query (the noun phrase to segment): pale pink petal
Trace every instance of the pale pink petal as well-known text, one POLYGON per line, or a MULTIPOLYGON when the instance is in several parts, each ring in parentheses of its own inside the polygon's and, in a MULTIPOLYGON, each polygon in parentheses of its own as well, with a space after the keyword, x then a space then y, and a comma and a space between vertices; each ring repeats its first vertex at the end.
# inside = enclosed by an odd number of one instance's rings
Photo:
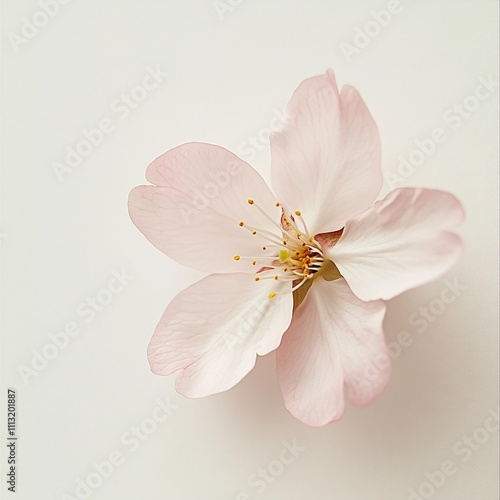
POLYGON ((355 294, 362 300, 390 299, 406 290, 431 281, 448 270, 455 264, 462 252, 462 242, 457 235, 449 231, 463 220, 464 214, 461 204, 453 195, 443 191, 424 189, 402 188, 390 192, 385 199, 376 203, 362 214, 347 222, 341 237, 334 247, 326 251, 326 255, 333 260, 355 294))
POLYGON ((391 364, 383 333, 382 323, 386 308, 382 301, 363 302, 353 294, 344 280, 327 281, 317 278, 302 303, 298 308, 277 352, 277 365, 278 375, 286 406, 293 415, 308 425, 320 426, 341 418, 344 412, 344 391, 354 405, 364 406, 372 402, 385 388, 390 380, 391 364))
POLYGON ((278 223, 282 212, 277 206, 275 198, 260 175, 249 165, 230 152, 221 147, 198 143, 188 143, 172 149, 152 162, 147 171, 147 178, 157 186, 138 186, 129 195, 129 212, 134 223, 153 245, 178 262, 205 272, 248 272, 255 271, 250 261, 236 261, 232 258, 236 255, 257 257, 266 254, 261 248, 267 241, 238 225, 241 220, 250 225, 279 233, 278 229, 257 210, 257 204, 278 223), (254 199, 255 205, 248 204, 248 199, 254 199))
POLYGON ((358 92, 352 86, 344 86, 339 94, 333 73, 329 71, 325 74, 307 79, 297 88, 285 110, 285 124, 281 130, 271 134, 272 181, 278 199, 291 211, 300 210, 312 234, 339 230, 347 220, 370 206, 376 198, 382 185, 379 135, 376 125, 358 92))
POLYGON ((255 282, 251 274, 232 274, 210 275, 178 294, 168 306, 155 331, 148 348, 148 358, 153 372, 165 376, 182 369, 175 382, 178 392, 188 397, 202 397, 228 390, 240 381, 254 366, 257 354, 264 355, 277 348, 284 332, 290 323, 292 314, 292 303, 291 284, 267 280, 255 282), (268 296, 273 292, 277 293, 272 299, 268 296))

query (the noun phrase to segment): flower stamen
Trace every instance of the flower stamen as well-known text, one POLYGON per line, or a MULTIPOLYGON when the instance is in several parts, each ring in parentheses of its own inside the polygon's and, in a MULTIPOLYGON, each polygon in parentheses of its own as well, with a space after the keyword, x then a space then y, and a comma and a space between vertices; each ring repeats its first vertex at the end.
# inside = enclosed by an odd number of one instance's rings
MULTIPOLYGON (((314 279, 316 274, 320 271, 325 262, 324 254, 320 244, 309 231, 300 211, 296 210, 293 215, 283 209, 279 223, 272 218, 252 199, 247 199, 249 204, 256 207, 259 212, 279 230, 278 234, 266 229, 261 229, 247 225, 243 220, 238 224, 245 228, 254 235, 258 235, 270 243, 261 247, 263 251, 267 250, 269 254, 258 257, 248 257, 234 256, 235 260, 250 260, 257 269, 258 276, 254 277, 254 281, 272 280, 284 283, 289 282, 293 284, 291 289, 292 293, 310 280, 314 279)), ((269 298, 291 292, 289 287, 286 292, 274 291, 269 294, 269 298)), ((276 207, 280 207, 280 203, 276 203, 276 207)))
POLYGON ((251 199, 249 199, 248 202, 251 205, 255 206, 260 213, 270 222, 282 232, 284 231, 287 232, 284 228, 273 219, 258 205, 251 199))

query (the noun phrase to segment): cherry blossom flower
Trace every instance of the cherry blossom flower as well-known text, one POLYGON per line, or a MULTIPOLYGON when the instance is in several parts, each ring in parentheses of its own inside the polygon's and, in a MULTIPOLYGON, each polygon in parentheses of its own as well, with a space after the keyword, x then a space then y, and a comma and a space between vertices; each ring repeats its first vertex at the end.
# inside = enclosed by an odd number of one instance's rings
POLYGON ((255 365, 256 358, 276 350, 277 372, 286 407, 295 417, 314 427, 342 418, 346 398, 359 407, 369 404, 385 390, 391 375, 391 365, 382 327, 385 310, 384 301, 436 278, 454 265, 462 251, 461 239, 450 230, 464 219, 460 201, 447 192, 417 188, 398 188, 376 202, 382 185, 380 145, 377 127, 356 89, 345 85, 339 93, 332 71, 302 81, 286 107, 284 125, 270 136, 273 193, 253 167, 222 147, 190 142, 166 152, 149 165, 146 176, 151 185, 137 186, 130 194, 129 209, 132 220, 153 245, 179 263, 210 274, 178 294, 167 307, 156 328, 147 351, 152 371, 163 376, 177 372, 176 390, 193 399, 232 389, 255 365))

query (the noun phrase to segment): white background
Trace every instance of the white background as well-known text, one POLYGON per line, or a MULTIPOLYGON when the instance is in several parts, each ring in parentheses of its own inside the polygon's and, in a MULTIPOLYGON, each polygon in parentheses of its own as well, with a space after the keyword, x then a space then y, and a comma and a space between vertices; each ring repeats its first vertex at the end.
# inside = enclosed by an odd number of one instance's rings
MULTIPOLYGON (((77 498, 77 479, 85 480, 112 452, 120 452, 123 461, 89 496, 93 499, 243 500, 247 498, 301 500, 391 500, 411 498, 411 489, 427 498, 497 500, 497 432, 491 429, 497 402, 497 179, 498 93, 493 88, 481 102, 472 99, 480 77, 498 82, 497 3, 493 0, 401 2, 399 11, 383 29, 368 25, 374 35, 349 58, 343 53, 376 12, 387 8, 388 1, 234 1, 231 9, 219 14, 210 0, 172 1, 148 0, 72 0, 21 44, 22 27, 42 9, 36 1, 2 1, 3 111, 2 302, 2 409, 7 386, 18 390, 18 494, 11 495, 2 479, 2 497, 40 500, 77 498), (275 373, 273 354, 259 360, 255 369, 238 386, 226 393, 200 400, 186 400, 173 391, 173 377, 163 378, 150 374, 145 349, 158 319, 173 296, 202 275, 178 265, 151 246, 129 220, 126 204, 130 188, 143 183, 146 164, 163 152, 186 141, 207 141, 241 153, 268 179, 269 161, 265 130, 302 80, 332 67, 339 83, 356 85, 380 128, 385 172, 398 172, 399 155, 406 157, 438 127, 447 135, 412 173, 407 170, 399 185, 441 188, 455 193, 465 205, 468 220, 459 230, 467 245, 463 260, 444 277, 390 301, 385 326, 388 341, 395 342, 403 330, 413 339, 394 360, 394 381, 381 399, 365 410, 349 408, 342 421, 316 430, 296 421, 284 408, 275 373), (78 166, 58 179, 52 164, 64 161, 67 146, 75 147, 105 117, 115 126, 78 166), (32 360, 68 322, 76 322, 82 331, 35 375, 20 377, 20 365, 31 368, 32 360), (141 83, 148 68, 158 67, 168 75, 125 118, 112 103, 141 83), (134 278, 87 324, 80 305, 106 288, 114 269, 134 278), (126 434, 152 416, 159 397, 178 407, 135 451, 126 434), (454 462, 453 472, 437 487, 423 484, 446 461, 454 462), (279 460, 284 441, 295 443, 302 451, 280 470, 279 460), (447 279, 464 287, 449 305, 439 301, 447 279), (458 123, 453 105, 465 103, 474 110, 458 123), (423 322, 419 308, 430 305, 438 312, 423 322), (269 481, 251 482, 270 463, 269 481), (261 134, 257 147, 248 151, 248 138, 261 134)), ((8 469, 2 440, 2 478, 8 469)), ((0 435, 5 436, 5 410, 0 435)))

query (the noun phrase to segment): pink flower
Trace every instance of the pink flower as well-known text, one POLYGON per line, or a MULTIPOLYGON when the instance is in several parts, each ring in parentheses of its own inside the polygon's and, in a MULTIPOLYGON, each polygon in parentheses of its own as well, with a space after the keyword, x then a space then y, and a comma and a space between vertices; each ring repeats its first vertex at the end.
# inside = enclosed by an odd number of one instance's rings
POLYGON ((191 142, 174 148, 152 162, 145 177, 154 185, 138 186, 130 193, 129 206, 131 219, 152 244, 179 263, 211 274, 178 294, 167 307, 149 344, 148 356, 152 371, 163 376, 177 372, 176 391, 188 397, 201 397, 231 389, 254 367, 256 357, 277 349, 277 371, 286 406, 295 417, 314 427, 342 418, 345 395, 356 406, 366 406, 382 393, 389 381, 391 368, 382 328, 386 300, 435 278, 455 264, 462 248, 460 239, 448 230, 462 221, 464 212, 458 200, 447 192, 402 187, 376 202, 382 183, 378 129, 356 89, 346 85, 339 94, 332 71, 302 81, 286 108, 286 124, 270 136, 274 195, 253 167, 219 146, 191 142))

